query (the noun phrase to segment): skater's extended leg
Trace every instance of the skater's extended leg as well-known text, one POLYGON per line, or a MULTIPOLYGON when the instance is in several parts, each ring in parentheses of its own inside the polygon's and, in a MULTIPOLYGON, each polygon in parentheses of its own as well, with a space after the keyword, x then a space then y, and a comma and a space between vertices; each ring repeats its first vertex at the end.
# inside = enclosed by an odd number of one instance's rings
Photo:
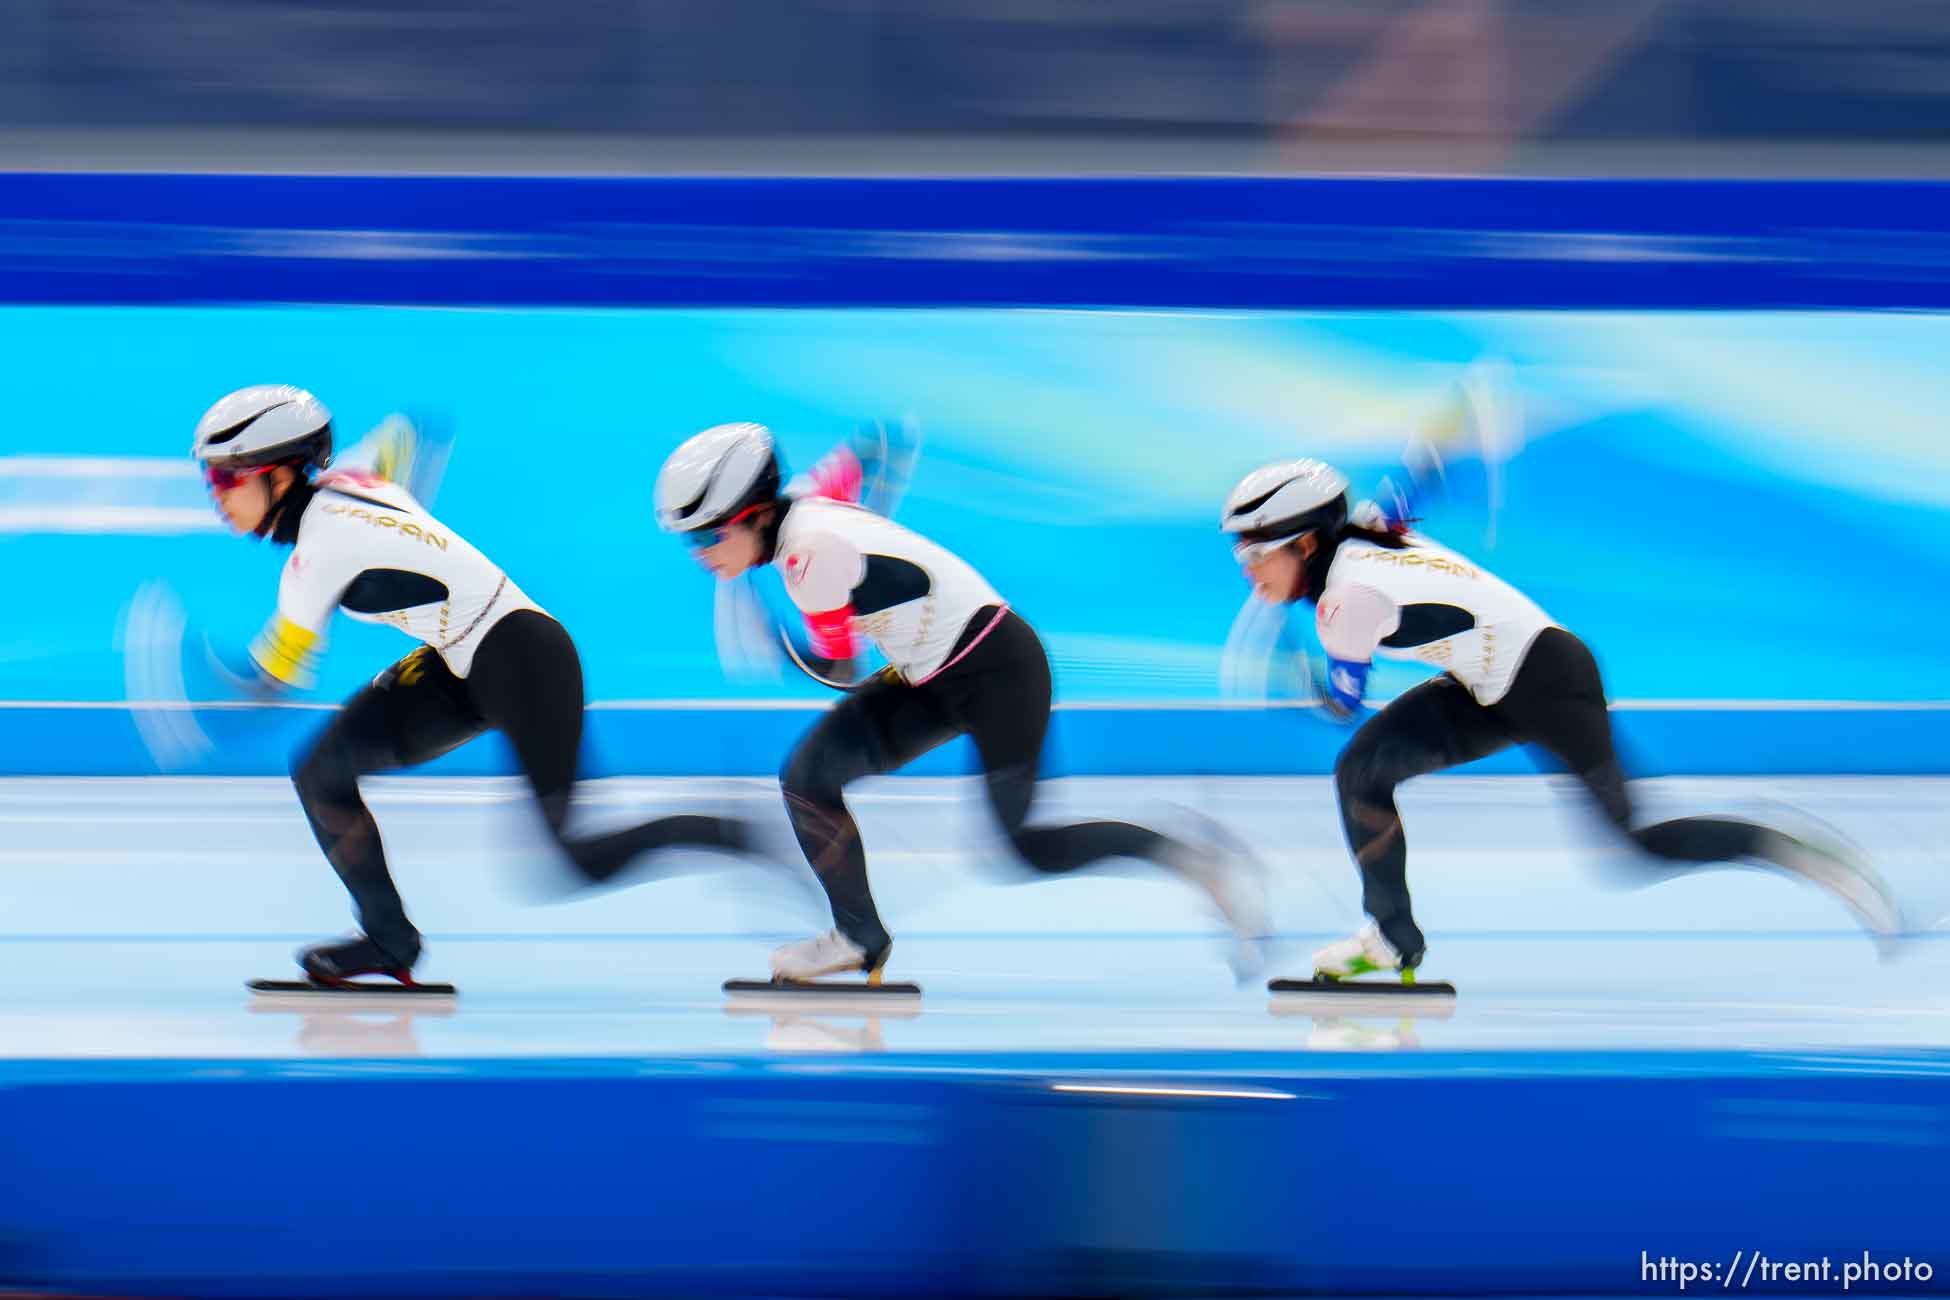
POLYGON ((1819 848, 1772 828, 1739 819, 1701 816, 1677 818, 1641 827, 1635 826, 1629 787, 1616 751, 1601 673, 1593 655, 1581 640, 1559 628, 1539 635, 1507 697, 1496 707, 1512 728, 1556 757, 1587 789, 1609 822, 1655 860, 1662 876, 1720 863, 1765 863, 1807 879, 1837 895, 1869 930, 1887 934, 1901 927, 1900 911, 1880 879, 1865 865, 1837 851, 1819 848))
POLYGON ((874 678, 841 699, 790 753, 781 773, 782 793, 795 835, 830 902, 837 934, 866 954, 870 967, 891 942, 873 901, 859 829, 844 801, 844 788, 861 777, 893 771, 955 736, 955 729, 928 695, 892 676, 874 678))
POLYGON ((990 805, 1015 851, 1028 866, 1041 873, 1062 874, 1115 857, 1165 862, 1175 842, 1152 830, 1120 821, 1090 821, 1066 825, 1029 826, 1027 822, 1038 780, 1051 714, 1053 684, 1045 650, 1029 625, 1011 612, 939 685, 958 726, 970 736, 981 759, 990 805))
POLYGON ((433 651, 423 647, 402 659, 358 693, 295 763, 292 779, 318 843, 349 892, 364 936, 400 969, 409 968, 420 955, 420 935, 408 919, 386 863, 379 830, 358 789, 360 776, 426 762, 477 735, 483 726, 467 701, 465 688, 433 651))
POLYGON ((503 620, 482 643, 467 681, 475 707, 487 723, 507 736, 538 800, 545 821, 579 874, 591 883, 608 882, 639 856, 664 848, 681 846, 741 850, 751 842, 742 824, 726 818, 688 814, 665 817, 620 830, 583 837, 568 837, 565 830, 580 757, 585 703, 583 677, 578 653, 568 632, 552 618, 535 611, 520 611, 503 620))
POLYGON ((1581 640, 1558 628, 1539 634, 1510 690, 1495 710, 1522 739, 1548 751, 1583 784, 1610 823, 1655 858, 1677 865, 1763 857, 1769 832, 1749 822, 1711 817, 1691 817, 1635 828, 1629 788, 1616 752, 1605 691, 1596 660, 1581 640))
POLYGON ((1413 919, 1406 877, 1407 847, 1394 792, 1401 782, 1494 754, 1515 743, 1507 729, 1454 678, 1445 675, 1422 682, 1391 702, 1362 726, 1336 762, 1335 782, 1346 839, 1363 879, 1363 907, 1406 967, 1417 964, 1425 947, 1424 935, 1413 919))
POLYGON ((1039 873, 1057 875, 1120 859, 1152 861, 1180 875, 1208 894, 1241 940, 1256 942, 1267 930, 1263 885, 1216 844, 1191 844, 1129 822, 1104 819, 1053 825, 1029 825, 1049 726, 1053 687, 1046 651, 1030 625, 1010 611, 972 652, 939 680, 936 686, 957 726, 972 738, 980 758, 991 808, 1020 860, 1039 873))

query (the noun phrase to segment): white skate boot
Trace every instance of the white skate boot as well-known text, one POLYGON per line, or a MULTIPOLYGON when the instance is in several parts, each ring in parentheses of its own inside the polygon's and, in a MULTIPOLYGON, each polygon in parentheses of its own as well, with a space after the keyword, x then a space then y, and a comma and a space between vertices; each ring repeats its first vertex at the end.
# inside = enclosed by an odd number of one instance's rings
POLYGON ((865 971, 870 985, 880 985, 884 966, 892 943, 872 955, 834 928, 813 938, 778 947, 770 955, 770 971, 775 980, 813 980, 825 975, 854 971, 865 971))
POLYGON ((1211 846, 1189 844, 1173 855, 1168 864, 1188 881, 1207 894, 1232 932, 1233 940, 1228 959, 1236 978, 1243 980, 1260 970, 1264 963, 1262 945, 1270 930, 1265 885, 1254 863, 1240 855, 1211 846))
POLYGON ((1403 983, 1412 983, 1414 979, 1413 967, 1403 967, 1401 955, 1379 931, 1378 924, 1371 920, 1353 936, 1329 945, 1313 954, 1313 963, 1316 979, 1336 980, 1376 972, 1400 972, 1403 983))
POLYGON ((1837 898, 1875 939, 1881 953, 1888 956, 1896 937, 1905 930, 1905 918, 1891 891, 1865 857, 1837 837, 1799 836, 1776 832, 1780 847, 1772 857, 1786 871, 1812 883, 1837 898))

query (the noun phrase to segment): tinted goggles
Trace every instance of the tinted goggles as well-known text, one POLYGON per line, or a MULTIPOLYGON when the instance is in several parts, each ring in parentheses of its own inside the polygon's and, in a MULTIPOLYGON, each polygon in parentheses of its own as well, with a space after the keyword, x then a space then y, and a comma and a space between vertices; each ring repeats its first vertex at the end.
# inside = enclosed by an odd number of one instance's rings
POLYGON ((204 467, 206 483, 212 492, 224 492, 232 490, 248 480, 266 474, 276 466, 270 465, 240 468, 225 467, 212 464, 204 467))
POLYGON ((685 542, 693 549, 707 549, 723 541, 729 529, 772 503, 766 500, 749 506, 714 527, 698 529, 683 534, 685 542))

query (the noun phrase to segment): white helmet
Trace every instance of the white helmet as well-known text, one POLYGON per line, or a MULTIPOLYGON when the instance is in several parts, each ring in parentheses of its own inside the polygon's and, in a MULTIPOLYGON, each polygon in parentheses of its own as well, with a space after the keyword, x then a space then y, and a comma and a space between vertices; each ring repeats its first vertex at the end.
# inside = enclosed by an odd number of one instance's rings
POLYGON ((333 453, 331 412, 308 391, 288 385, 257 385, 234 391, 214 404, 198 421, 191 455, 208 466, 243 468, 297 461, 308 467, 328 465, 333 453))
POLYGON ((1245 476, 1229 495, 1222 515, 1221 530, 1239 537, 1234 552, 1243 560, 1283 545, 1311 530, 1337 528, 1348 519, 1347 478, 1331 466, 1317 460, 1303 459, 1264 466, 1245 476))
POLYGON ((764 426, 753 423, 733 423, 711 427, 685 441, 664 463, 655 486, 655 508, 659 526, 666 532, 683 533, 719 526, 752 506, 770 502, 779 495, 782 478, 771 435, 764 426))

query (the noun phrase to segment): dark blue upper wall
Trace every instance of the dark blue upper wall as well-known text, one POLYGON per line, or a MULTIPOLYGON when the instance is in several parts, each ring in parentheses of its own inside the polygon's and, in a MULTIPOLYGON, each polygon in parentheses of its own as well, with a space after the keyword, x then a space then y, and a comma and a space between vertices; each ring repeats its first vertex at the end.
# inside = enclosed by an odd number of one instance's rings
POLYGON ((1950 305, 1950 184, 1921 182, 1141 179, 1067 180, 523 179, 22 174, 0 175, 0 302, 34 303, 322 302, 569 305, 1135 305, 1317 308, 1400 307, 1942 308, 1950 305))
POLYGON ((1639 139, 1685 146, 1713 139, 1940 139, 1950 128, 1950 36, 1936 5, 1909 0, 1668 0, 1653 6, 1510 0, 1469 10, 1392 0, 1146 0, 1117 5, 1071 0, 1002 7, 984 0, 735 0, 617 0, 564 6, 540 0, 304 0, 9 0, 0 57, 0 126, 325 128, 620 133, 729 139, 745 133, 968 136, 1019 141, 1091 135, 1227 141, 1280 140, 1310 128, 1382 140, 1406 130, 1461 137, 1510 132, 1529 140, 1639 139))

